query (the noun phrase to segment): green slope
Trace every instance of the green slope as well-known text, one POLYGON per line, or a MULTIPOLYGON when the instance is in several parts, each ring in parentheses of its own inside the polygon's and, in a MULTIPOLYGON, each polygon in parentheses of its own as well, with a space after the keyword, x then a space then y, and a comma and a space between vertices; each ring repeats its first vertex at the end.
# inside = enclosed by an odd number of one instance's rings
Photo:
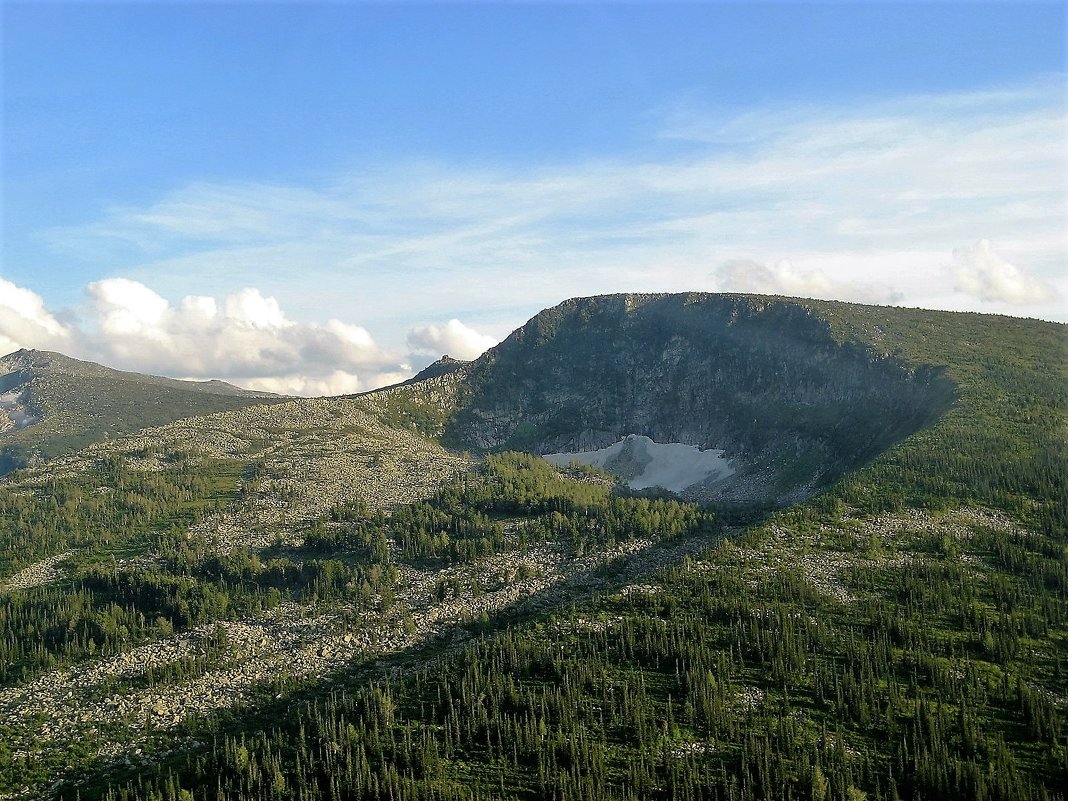
POLYGON ((277 403, 286 399, 271 394, 244 390, 221 381, 192 382, 120 371, 46 351, 22 350, 0 358, 0 394, 8 399, 0 431, 0 475, 25 465, 75 451, 89 444, 187 417, 262 403, 277 403), (17 409, 16 420, 8 419, 12 408, 17 409))
MULTIPOLYGON (((122 674, 106 689, 88 687, 84 703, 183 688, 240 657, 244 645, 195 627, 297 603, 338 617, 337 637, 366 637, 395 626, 405 645, 349 655, 312 674, 281 668, 260 684, 256 703, 187 715, 177 729, 116 719, 20 757, 42 724, 0 693, 0 788, 12 790, 65 775, 64 798, 713 799, 1064 799, 1068 778, 1068 460, 1066 449, 1068 342, 1063 325, 1010 318, 776 299, 788 317, 810 324, 822 353, 842 348, 911 376, 937 375, 952 383, 953 400, 922 425, 886 438, 809 501, 771 513, 618 496, 596 473, 559 474, 529 456, 504 454, 448 481, 437 494, 384 514, 350 502, 299 524, 299 542, 220 555, 181 527, 213 504, 247 504, 270 474, 271 453, 289 453, 296 434, 279 429, 253 469, 239 477, 231 463, 180 457, 149 483, 131 462, 106 463, 77 489, 41 484, 32 510, 23 492, 5 498, 8 525, 102 525, 120 519, 158 559, 150 568, 108 563, 105 548, 66 568, 62 582, 0 595, 0 642, 33 669, 11 691, 33 694, 29 680, 55 665, 96 666, 89 640, 119 656, 139 641, 167 642, 168 628, 204 638, 195 658, 122 674), (575 574, 540 586, 524 572, 545 569, 532 556, 546 543, 558 543, 575 574), (99 485, 117 487, 82 518, 72 498, 99 485), (418 607, 406 590, 414 574, 429 576, 432 599, 418 607), (425 640, 418 634, 453 607, 468 611, 425 640), (536 588, 505 606, 490 603, 512 586, 536 588), (481 570, 488 564, 521 565, 523 570, 481 570)), ((462 383, 471 365, 424 383, 344 402, 410 435, 439 436, 477 392, 506 396, 512 388, 462 383)), ((59 707, 43 716, 60 725, 59 707)))

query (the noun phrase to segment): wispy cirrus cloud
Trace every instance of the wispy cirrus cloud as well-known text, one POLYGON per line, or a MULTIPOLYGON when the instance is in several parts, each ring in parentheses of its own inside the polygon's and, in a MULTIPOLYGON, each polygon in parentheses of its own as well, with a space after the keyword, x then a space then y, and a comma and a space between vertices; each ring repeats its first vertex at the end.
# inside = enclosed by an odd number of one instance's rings
POLYGON ((52 243, 68 255, 89 253, 106 265, 109 252, 123 263, 112 270, 146 282, 168 297, 205 292, 223 295, 254 285, 283 299, 296 318, 314 318, 322 308, 367 326, 398 348, 414 320, 473 319, 497 339, 537 309, 573 295, 632 290, 769 289, 861 300, 1012 312, 1025 303, 1030 314, 1058 317, 1068 253, 1066 182, 1068 178, 1063 75, 1027 85, 962 94, 916 96, 844 107, 769 108, 721 118, 702 109, 677 109, 663 115, 663 144, 641 157, 616 156, 547 166, 472 167, 414 162, 350 172, 313 185, 192 183, 142 208, 118 207, 94 224, 49 232, 52 243), (991 239, 1002 258, 1051 292, 983 292, 946 268, 955 249, 991 239))

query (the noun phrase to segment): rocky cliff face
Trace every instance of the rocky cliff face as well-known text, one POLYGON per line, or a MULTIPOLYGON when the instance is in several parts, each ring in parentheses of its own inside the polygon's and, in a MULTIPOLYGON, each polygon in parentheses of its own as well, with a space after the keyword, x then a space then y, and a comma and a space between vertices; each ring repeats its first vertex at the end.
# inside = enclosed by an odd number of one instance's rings
POLYGON ((953 384, 936 369, 914 371, 894 358, 877 354, 860 344, 835 342, 825 321, 799 302, 774 298, 693 293, 678 295, 621 295, 572 299, 537 315, 498 346, 465 368, 467 374, 459 409, 447 425, 446 438, 452 445, 485 449, 516 448, 540 453, 596 449, 632 433, 660 441, 723 449, 739 471, 732 478, 702 489, 706 498, 790 501, 809 493, 937 418, 953 401, 953 384))

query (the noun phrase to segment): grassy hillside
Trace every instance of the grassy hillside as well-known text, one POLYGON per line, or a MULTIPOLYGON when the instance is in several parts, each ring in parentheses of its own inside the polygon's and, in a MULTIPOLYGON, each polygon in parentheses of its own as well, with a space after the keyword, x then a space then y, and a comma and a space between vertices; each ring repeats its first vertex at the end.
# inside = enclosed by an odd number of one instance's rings
POLYGON ((44 473, 0 491, 0 509, 9 532, 60 532, 41 556, 86 547, 41 570, 46 580, 0 591, 0 634, 7 670, 0 693, 0 792, 35 786, 37 795, 69 798, 252 799, 1064 799, 1068 778, 1068 394, 1068 343, 1065 326, 1010 318, 797 301, 798 311, 840 345, 897 362, 912 375, 934 370, 953 384, 953 402, 936 420, 872 455, 809 501, 773 512, 632 496, 595 471, 559 471, 526 454, 495 454, 470 471, 445 474, 420 500, 378 506, 361 497, 362 473, 330 505, 311 507, 288 475, 313 474, 314 455, 347 430, 346 449, 367 441, 366 467, 400 478, 408 467, 369 444, 388 440, 433 457, 432 442, 447 427, 461 378, 350 400, 281 407, 229 430, 216 419, 163 436, 150 475, 132 444, 52 480, 44 473), (214 540, 224 519, 242 527, 269 520, 269 536, 253 548, 214 540), (198 437, 224 443, 247 428, 244 442, 196 454, 198 437))
POLYGON ((1002 509, 1024 522, 1052 534, 1068 530, 1068 483, 1065 479, 1068 460, 1068 327, 1062 324, 1000 316, 875 307, 808 301, 804 303, 825 318, 837 339, 869 342, 877 351, 896 354, 913 363, 942 367, 957 388, 958 402, 934 424, 883 455, 867 469, 855 473, 829 496, 871 513, 904 505, 944 509, 962 503, 980 503, 1002 509))
POLYGON ((187 417, 263 403, 278 403, 286 399, 271 394, 248 391, 220 381, 184 381, 115 370, 50 352, 22 350, 0 359, 0 394, 12 399, 8 402, 37 422, 27 427, 0 428, 0 475, 25 465, 75 451, 92 443, 187 417))

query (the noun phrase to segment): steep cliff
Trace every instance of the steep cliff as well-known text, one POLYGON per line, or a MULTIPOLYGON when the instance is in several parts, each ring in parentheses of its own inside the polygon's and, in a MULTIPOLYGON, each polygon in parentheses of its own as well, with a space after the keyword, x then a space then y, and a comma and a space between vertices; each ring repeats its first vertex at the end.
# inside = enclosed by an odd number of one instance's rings
POLYGON ((452 446, 485 449, 515 448, 540 453, 596 449, 634 433, 660 441, 723 449, 737 469, 735 475, 692 493, 708 498, 788 502, 808 494, 934 420, 953 403, 954 385, 935 368, 914 368, 859 343, 836 341, 826 320, 799 301, 766 297, 691 293, 674 295, 619 295, 573 299, 538 314, 498 346, 468 366, 458 409, 446 428, 446 439, 452 446))

